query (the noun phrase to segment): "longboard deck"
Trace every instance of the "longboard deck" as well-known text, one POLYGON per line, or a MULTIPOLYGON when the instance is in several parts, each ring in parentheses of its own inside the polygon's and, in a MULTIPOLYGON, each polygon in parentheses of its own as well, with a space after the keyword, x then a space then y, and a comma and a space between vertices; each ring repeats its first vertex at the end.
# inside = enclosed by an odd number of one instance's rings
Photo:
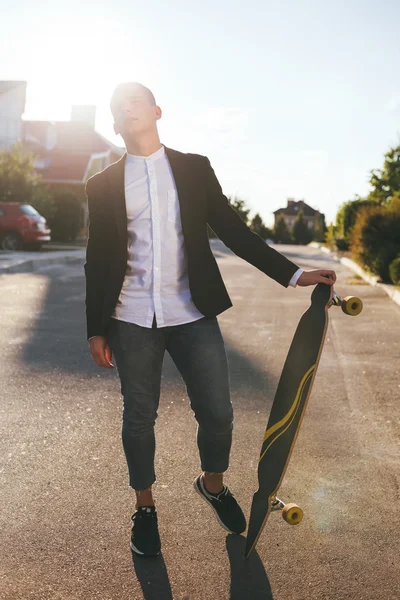
POLYGON ((298 434, 315 377, 328 325, 328 308, 332 305, 333 286, 320 283, 315 288, 311 296, 311 305, 300 319, 283 368, 274 399, 261 450, 258 467, 258 476, 259 488, 253 497, 245 553, 246 559, 256 545, 271 511, 271 505, 282 482, 298 434))

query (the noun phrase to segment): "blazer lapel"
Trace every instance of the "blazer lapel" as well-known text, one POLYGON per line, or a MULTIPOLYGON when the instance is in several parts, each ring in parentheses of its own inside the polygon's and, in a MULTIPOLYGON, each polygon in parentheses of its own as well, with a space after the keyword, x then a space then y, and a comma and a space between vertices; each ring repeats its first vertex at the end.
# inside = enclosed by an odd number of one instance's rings
POLYGON ((164 146, 168 159, 170 163, 178 194, 180 208, 182 228, 184 236, 187 240, 188 231, 188 227, 190 220, 190 211, 189 200, 191 196, 190 182, 185 169, 184 155, 174 150, 164 146))
POLYGON ((125 195, 125 165, 127 152, 115 163, 113 164, 111 169, 109 169, 109 181, 112 203, 114 210, 114 214, 118 231, 120 237, 125 243, 127 246, 127 219, 125 195))

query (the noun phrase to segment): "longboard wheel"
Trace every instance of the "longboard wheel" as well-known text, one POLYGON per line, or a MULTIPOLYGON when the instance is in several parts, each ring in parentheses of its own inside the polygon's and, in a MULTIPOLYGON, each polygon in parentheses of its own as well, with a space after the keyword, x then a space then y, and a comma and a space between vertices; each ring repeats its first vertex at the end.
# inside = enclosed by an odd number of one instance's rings
POLYGON ((341 306, 344 313, 351 316, 356 316, 362 312, 363 306, 361 299, 353 296, 348 296, 343 299, 341 306))
POLYGON ((287 503, 282 510, 282 516, 286 522, 292 525, 297 525, 302 521, 303 517, 303 510, 297 505, 293 503, 287 503))

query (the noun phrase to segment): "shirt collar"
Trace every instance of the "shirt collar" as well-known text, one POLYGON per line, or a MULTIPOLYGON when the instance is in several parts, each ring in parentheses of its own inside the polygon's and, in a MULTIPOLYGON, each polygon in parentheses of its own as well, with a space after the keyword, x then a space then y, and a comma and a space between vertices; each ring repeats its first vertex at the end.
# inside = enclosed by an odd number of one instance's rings
POLYGON ((161 158, 165 155, 165 149, 164 145, 160 145, 162 146, 156 151, 147 157, 145 156, 134 155, 127 153, 126 160, 128 162, 134 163, 135 162, 144 162, 142 161, 149 163, 153 162, 161 158))

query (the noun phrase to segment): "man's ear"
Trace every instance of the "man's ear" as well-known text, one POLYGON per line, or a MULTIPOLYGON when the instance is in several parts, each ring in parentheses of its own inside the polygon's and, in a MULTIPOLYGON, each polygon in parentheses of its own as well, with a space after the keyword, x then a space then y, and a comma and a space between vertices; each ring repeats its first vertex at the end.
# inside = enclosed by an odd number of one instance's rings
POLYGON ((156 118, 157 120, 161 119, 162 115, 162 111, 160 107, 158 106, 156 106, 156 118))
POLYGON ((113 124, 114 131, 117 136, 120 132, 115 122, 113 124))

